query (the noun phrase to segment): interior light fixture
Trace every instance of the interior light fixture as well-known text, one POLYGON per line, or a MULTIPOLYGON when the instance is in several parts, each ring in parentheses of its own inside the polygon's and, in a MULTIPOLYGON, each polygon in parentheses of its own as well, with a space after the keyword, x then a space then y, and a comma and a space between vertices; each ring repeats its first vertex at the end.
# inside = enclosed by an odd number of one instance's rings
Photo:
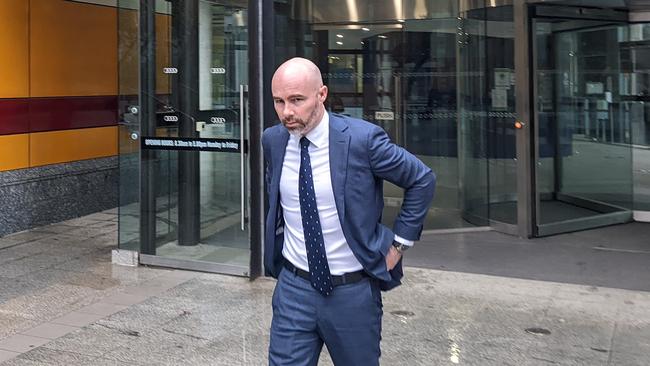
POLYGON ((377 37, 384 39, 386 39, 388 37, 384 35, 380 35, 377 37))
POLYGON ((360 28, 364 31, 368 32, 369 30, 370 32, 370 29, 366 27, 365 27, 360 28))
POLYGON ((337 41, 336 44, 341 45, 343 45, 343 42, 339 41, 337 41))
POLYGON ((341 34, 336 34, 336 37, 340 38, 344 38, 345 37, 341 34))

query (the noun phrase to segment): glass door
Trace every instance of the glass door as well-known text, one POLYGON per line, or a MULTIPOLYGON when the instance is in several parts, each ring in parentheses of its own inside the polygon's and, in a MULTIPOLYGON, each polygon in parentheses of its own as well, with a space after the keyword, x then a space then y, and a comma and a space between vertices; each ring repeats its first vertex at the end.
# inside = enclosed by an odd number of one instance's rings
MULTIPOLYGON (((250 263, 249 203, 248 120, 248 38, 246 1, 222 1, 194 0, 181 2, 157 1, 142 1, 139 11, 140 47, 140 67, 139 100, 132 98, 125 105, 124 120, 139 120, 139 125, 131 124, 125 127, 125 140, 140 147, 139 202, 121 202, 120 248, 140 250, 140 263, 248 276, 250 263), (136 231, 133 217, 139 218, 136 231)), ((121 183, 121 190, 133 195, 135 181, 127 176, 121 183)))
POLYGON ((517 217, 517 182, 515 174, 517 167, 514 121, 515 117, 514 53, 515 45, 513 23, 513 8, 510 4, 501 6, 469 8, 460 15, 457 30, 458 64, 459 142, 458 146, 459 180, 463 218, 478 225, 489 225, 496 230, 508 233, 516 233, 517 217))
POLYGON ((630 221, 633 193, 630 111, 625 105, 621 59, 621 44, 628 37, 627 24, 610 20, 564 19, 544 17, 534 19, 532 24, 534 39, 534 103, 536 155, 536 199, 537 235, 541 236, 630 221))
POLYGON ((621 44, 621 63, 622 67, 621 86, 621 96, 624 110, 632 131, 632 152, 634 183, 634 217, 636 221, 650 222, 650 23, 640 23, 629 25, 628 41, 621 44))

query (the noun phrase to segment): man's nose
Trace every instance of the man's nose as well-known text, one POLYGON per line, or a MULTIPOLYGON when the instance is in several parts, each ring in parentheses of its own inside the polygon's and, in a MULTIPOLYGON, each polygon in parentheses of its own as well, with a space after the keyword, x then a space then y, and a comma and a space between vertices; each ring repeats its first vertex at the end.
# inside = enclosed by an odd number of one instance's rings
POLYGON ((283 115, 286 117, 292 116, 293 114, 293 109, 286 103, 283 109, 283 115))

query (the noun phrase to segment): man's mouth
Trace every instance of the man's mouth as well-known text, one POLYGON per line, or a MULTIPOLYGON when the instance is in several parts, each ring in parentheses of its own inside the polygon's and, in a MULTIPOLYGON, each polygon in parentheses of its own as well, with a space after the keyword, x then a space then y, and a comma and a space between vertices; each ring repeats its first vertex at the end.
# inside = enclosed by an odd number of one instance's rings
POLYGON ((301 126, 301 123, 297 121, 293 120, 289 121, 284 121, 284 123, 285 127, 290 128, 297 128, 301 126))

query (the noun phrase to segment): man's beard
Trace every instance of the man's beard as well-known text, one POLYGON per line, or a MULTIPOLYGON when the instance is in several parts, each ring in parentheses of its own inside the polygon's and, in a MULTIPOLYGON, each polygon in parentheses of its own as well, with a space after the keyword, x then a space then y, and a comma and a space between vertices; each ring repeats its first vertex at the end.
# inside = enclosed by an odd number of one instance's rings
POLYGON ((283 121, 283 123, 288 132, 292 135, 296 137, 302 137, 303 133, 303 132, 307 127, 306 123, 304 121, 300 120, 290 119, 292 120, 283 121), (298 127, 294 128, 290 128, 292 129, 286 127, 286 122, 298 122, 298 127))
POLYGON ((301 137, 305 135, 305 131, 309 132, 318 121, 315 120, 318 111, 315 107, 314 109, 309 115, 307 120, 299 119, 291 118, 293 119, 282 120, 283 124, 287 130, 290 134, 296 137, 301 137), (297 124, 299 127, 291 129, 287 128, 286 125, 287 122, 298 122, 297 124))
MULTIPOLYGON (((284 120, 283 122, 284 128, 288 129, 286 130, 292 135, 297 137, 301 137, 302 135, 302 131, 304 131, 306 126, 305 125, 304 123, 300 123, 299 122, 298 127, 292 128, 288 128, 284 120)), ((291 120, 291 122, 296 122, 295 120, 291 120)))
POLYGON ((299 138, 303 136, 302 134, 302 130, 303 132, 304 128, 296 128, 298 129, 294 129, 288 130, 289 134, 295 137, 299 138))

